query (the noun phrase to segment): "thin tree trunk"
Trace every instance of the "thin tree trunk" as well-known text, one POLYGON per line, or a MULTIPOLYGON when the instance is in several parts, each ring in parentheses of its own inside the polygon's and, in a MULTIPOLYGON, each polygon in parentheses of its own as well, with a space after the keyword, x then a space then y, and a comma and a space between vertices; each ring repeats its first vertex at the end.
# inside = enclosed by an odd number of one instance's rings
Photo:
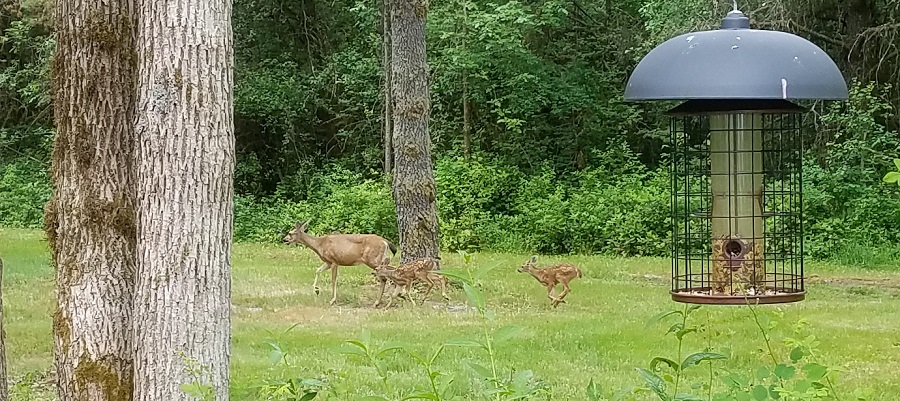
POLYGON ((0 401, 8 401, 8 385, 7 370, 5 346, 6 335, 5 334, 5 329, 3 323, 2 280, 3 274, 3 262, 0 258, 0 401))
POLYGON ((148 0, 142 3, 138 38, 139 70, 137 134, 138 138, 138 274, 135 298, 135 400, 193 400, 179 386, 194 384, 195 390, 207 389, 213 399, 224 401, 229 399, 230 313, 230 277, 233 213, 233 179, 235 156, 233 117, 233 43, 230 0, 148 0), (186 369, 195 363, 202 367, 202 373, 193 374, 186 369))
POLYGON ((56 133, 52 157, 51 173, 54 190, 45 210, 45 228, 56 273, 56 310, 54 316, 55 362, 59 400, 131 400, 133 389, 132 304, 135 264, 134 133, 132 124, 136 67, 134 56, 134 0, 58 0, 56 7, 56 49, 51 70, 56 133))
POLYGON ((429 75, 426 59, 425 34, 425 24, 428 4, 427 0, 393 0, 391 7, 392 80, 391 85, 394 104, 393 114, 395 175, 393 189, 398 221, 403 263, 419 258, 438 256, 439 238, 435 183, 431 155, 431 144, 428 127, 430 114, 429 75))
MULTIPOLYGON (((469 100, 468 68, 463 68, 462 100, 463 106, 463 126, 464 148, 464 155, 467 160, 471 154, 471 145, 472 141, 471 132, 471 106, 469 100)), ((464 0, 462 3, 463 21, 462 28, 462 46, 463 54, 466 55, 467 45, 467 27, 468 23, 467 16, 467 2, 464 0)))
POLYGON ((384 172, 389 175, 393 170, 393 118, 392 114, 393 108, 391 92, 391 37, 390 20, 391 0, 382 0, 383 53, 382 64, 384 75, 384 125, 383 129, 384 139, 384 172))

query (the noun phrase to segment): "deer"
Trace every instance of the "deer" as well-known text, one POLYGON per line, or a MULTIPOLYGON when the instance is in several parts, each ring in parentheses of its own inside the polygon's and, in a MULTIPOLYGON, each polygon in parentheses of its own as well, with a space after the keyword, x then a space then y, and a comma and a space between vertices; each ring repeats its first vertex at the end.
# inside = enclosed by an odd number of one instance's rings
POLYGON ((332 298, 329 305, 334 305, 337 300, 337 275, 339 266, 356 266, 365 265, 373 269, 379 266, 389 264, 397 249, 391 242, 380 236, 373 234, 330 234, 318 237, 311 236, 306 232, 310 221, 303 223, 297 222, 294 228, 283 238, 283 242, 288 245, 301 244, 309 248, 320 258, 323 263, 316 271, 313 285, 315 294, 319 296, 320 290, 318 283, 320 274, 326 270, 331 270, 332 282, 332 298))
MULTIPOLYGON (((375 268, 372 273, 380 283, 379 297, 373 307, 377 308, 382 302, 386 284, 389 280, 394 284, 395 288, 394 292, 389 299, 386 307, 391 307, 394 298, 400 296, 401 292, 408 295, 409 291, 414 283, 419 281, 424 282, 427 286, 422 299, 422 305, 426 301, 436 282, 440 285, 442 298, 449 301, 446 291, 447 280, 444 276, 435 272, 439 267, 439 258, 425 258, 420 258, 397 267, 389 265, 383 265, 375 268)), ((415 300, 410 297, 408 298, 415 306, 415 300)))
POLYGON ((518 272, 528 273, 544 286, 548 292, 548 297, 551 301, 551 305, 554 309, 561 303, 565 303, 564 299, 570 292, 569 282, 576 278, 582 278, 582 271, 571 263, 565 263, 538 269, 535 265, 538 256, 534 255, 531 259, 518 268, 518 272), (555 287, 560 283, 564 288, 562 292, 557 297, 553 294, 555 287))

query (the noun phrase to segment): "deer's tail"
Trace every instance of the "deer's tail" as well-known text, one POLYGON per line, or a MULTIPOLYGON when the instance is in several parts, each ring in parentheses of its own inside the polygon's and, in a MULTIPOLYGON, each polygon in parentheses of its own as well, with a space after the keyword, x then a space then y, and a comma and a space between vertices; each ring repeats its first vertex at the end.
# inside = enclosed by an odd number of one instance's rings
POLYGON ((581 269, 576 268, 577 276, 578 278, 582 278, 582 273, 581 269))
POLYGON ((389 241, 386 240, 385 243, 390 251, 392 255, 396 255, 396 252, 397 250, 394 244, 393 244, 389 241))

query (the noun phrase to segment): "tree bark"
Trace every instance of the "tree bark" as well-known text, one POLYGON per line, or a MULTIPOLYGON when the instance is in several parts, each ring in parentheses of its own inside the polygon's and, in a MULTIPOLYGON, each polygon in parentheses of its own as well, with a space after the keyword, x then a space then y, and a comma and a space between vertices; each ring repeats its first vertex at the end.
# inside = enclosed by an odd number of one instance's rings
POLYGON ((8 401, 8 385, 7 370, 5 346, 6 335, 5 334, 5 329, 3 323, 2 280, 3 274, 3 262, 0 258, 0 401, 8 401))
POLYGON ((391 0, 382 0, 382 23, 383 53, 382 64, 384 75, 384 110, 383 114, 384 124, 383 128, 384 148, 384 172, 389 175, 393 170, 393 116, 392 118, 393 105, 391 93, 392 89, 391 82, 391 37, 390 20, 391 0))
POLYGON ((394 167, 395 171, 393 190, 396 207, 403 263, 422 257, 438 257, 439 238, 435 183, 431 155, 431 143, 428 124, 430 115, 429 74, 426 60, 425 29, 428 0, 393 0, 391 6, 391 53, 392 75, 391 86, 394 105, 393 116, 394 167))
POLYGON ((138 259, 138 273, 135 298, 135 400, 193 400, 178 387, 184 384, 209 390, 214 399, 224 401, 229 399, 230 313, 230 277, 233 212, 233 180, 235 157, 233 114, 233 42, 230 0, 146 0, 140 7, 141 22, 138 27, 139 75, 136 128, 138 139, 138 259), (203 368, 203 372, 193 373, 187 369, 195 363, 203 368))
POLYGON ((58 0, 55 19, 57 44, 51 67, 56 132, 51 167, 53 194, 45 209, 45 228, 56 273, 56 310, 54 314, 55 361, 59 400, 131 400, 133 387, 132 304, 135 264, 134 134, 133 122, 136 63, 134 55, 134 0, 58 0))

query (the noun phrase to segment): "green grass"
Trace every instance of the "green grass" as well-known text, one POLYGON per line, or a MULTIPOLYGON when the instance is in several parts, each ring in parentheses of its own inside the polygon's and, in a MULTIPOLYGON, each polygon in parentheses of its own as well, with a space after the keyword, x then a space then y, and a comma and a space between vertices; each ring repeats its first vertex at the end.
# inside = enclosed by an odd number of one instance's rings
MULTIPOLYGON (((313 271, 319 264, 310 250, 279 245, 239 244, 234 248, 233 301, 232 400, 256 400, 255 386, 265 379, 285 376, 314 377, 329 372, 342 400, 376 393, 382 386, 374 370, 357 360, 334 351, 346 340, 359 338, 362 329, 367 329, 377 343, 402 342, 415 352, 429 353, 445 340, 479 337, 481 321, 475 312, 435 308, 439 297, 433 296, 433 303, 413 308, 406 304, 386 311, 370 308, 377 294, 367 267, 341 268, 339 278, 339 306, 327 307, 328 291, 317 298, 312 291, 313 271), (294 358, 296 368, 273 367, 269 358, 271 340, 281 342, 294 358), (296 324, 287 334, 278 334, 296 324)), ((660 258, 542 257, 538 265, 564 260, 581 265, 585 277, 573 282, 571 296, 556 310, 550 309, 543 289, 531 278, 514 270, 530 255, 476 254, 472 262, 479 266, 501 263, 483 282, 489 306, 498 315, 494 326, 513 324, 526 328, 521 335, 497 347, 500 369, 531 369, 552 387, 553 400, 584 400, 585 388, 591 378, 609 392, 641 383, 634 367, 645 367, 655 355, 674 357, 675 337, 662 335, 668 324, 645 327, 645 322, 660 311, 680 307, 668 298, 669 261, 660 258)), ((895 400, 900 392, 900 277, 899 269, 874 270, 809 262, 806 273, 818 276, 810 280, 807 301, 778 307, 785 312, 783 327, 776 330, 775 345, 781 356, 787 354, 779 339, 790 334, 790 324, 802 318, 809 320, 808 332, 820 338, 820 363, 843 368, 838 388, 846 392, 863 388, 872 389, 871 400, 895 400)), ((4 311, 11 376, 18 380, 30 373, 48 371, 52 362, 51 310, 54 304, 53 279, 45 243, 39 231, 4 229, 0 231, 0 255, 6 263, 4 278, 4 311)), ((750 372, 768 362, 762 340, 746 307, 706 307, 694 314, 701 323, 709 323, 718 334, 712 340, 717 348, 731 348, 732 359, 716 368, 750 372)), ((426 384, 423 374, 410 358, 399 353, 389 356, 386 365, 392 386, 405 392, 426 384)), ((464 367, 468 361, 487 365, 484 353, 468 348, 451 348, 436 362, 438 371, 461 375, 460 387, 475 385, 464 367)), ((704 334, 687 338, 685 352, 701 349, 708 340, 704 334)), ((463 263, 457 255, 444 254, 444 267, 460 267, 463 263)), ((463 305, 465 296, 461 290, 450 289, 453 305, 463 305)), ((775 307, 760 307, 759 312, 770 313, 775 307)), ((330 289, 328 278, 322 288, 330 289)))

